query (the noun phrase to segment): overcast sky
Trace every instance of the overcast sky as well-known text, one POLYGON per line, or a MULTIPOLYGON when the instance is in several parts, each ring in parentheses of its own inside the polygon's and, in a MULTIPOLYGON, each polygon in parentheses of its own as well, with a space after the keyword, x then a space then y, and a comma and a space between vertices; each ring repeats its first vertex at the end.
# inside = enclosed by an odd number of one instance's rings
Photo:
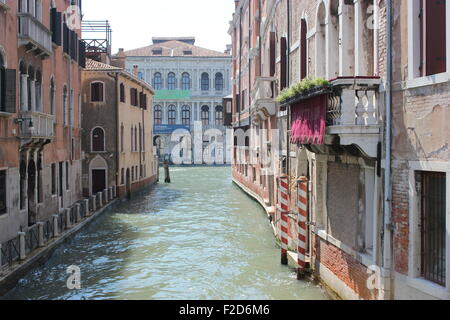
POLYGON ((83 5, 84 20, 109 20, 113 31, 112 37, 113 53, 117 52, 118 48, 133 49, 150 45, 152 37, 196 36, 196 45, 221 52, 225 50, 226 44, 231 44, 231 39, 228 34, 229 22, 234 11, 234 0, 127 0, 123 1, 113 0, 84 0, 83 5))

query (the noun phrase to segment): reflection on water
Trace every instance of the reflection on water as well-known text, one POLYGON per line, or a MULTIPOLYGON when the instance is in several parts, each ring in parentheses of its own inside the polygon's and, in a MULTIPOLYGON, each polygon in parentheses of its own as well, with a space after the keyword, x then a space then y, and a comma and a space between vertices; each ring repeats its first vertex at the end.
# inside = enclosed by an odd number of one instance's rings
POLYGON ((279 265, 279 252, 263 209, 231 183, 230 168, 172 168, 172 185, 159 184, 151 191, 131 201, 120 204, 116 210, 97 219, 71 240, 57 249, 50 260, 43 266, 32 271, 16 288, 3 298, 12 299, 210 299, 328 299, 323 291, 309 282, 297 282, 295 271, 279 265), (71 264, 81 268, 81 291, 68 291, 66 284, 68 276, 66 270, 71 264))

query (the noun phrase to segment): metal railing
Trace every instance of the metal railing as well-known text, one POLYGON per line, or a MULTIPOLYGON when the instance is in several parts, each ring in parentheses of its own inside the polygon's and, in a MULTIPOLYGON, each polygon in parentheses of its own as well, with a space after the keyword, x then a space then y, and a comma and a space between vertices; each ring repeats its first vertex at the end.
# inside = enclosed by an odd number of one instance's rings
MULTIPOLYGON (((0 244, 0 268, 7 266, 12 266, 16 261, 25 259, 29 255, 41 246, 45 246, 53 239, 64 233, 69 227, 74 225, 89 217, 94 210, 93 205, 96 198, 92 196, 87 199, 87 204, 88 208, 86 208, 86 203, 83 199, 70 208, 70 215, 65 211, 49 218, 48 220, 38 223, 27 229, 24 233, 20 233, 13 238, 0 244), (80 204, 80 213, 81 221, 77 218, 77 204, 80 204), (55 217, 56 215, 57 226, 55 226, 55 217)), ((108 195, 108 202, 102 200, 102 206, 97 205, 94 209, 98 210, 110 203, 112 201, 108 195)), ((116 190, 112 187, 108 189, 108 193, 116 197, 116 190)))

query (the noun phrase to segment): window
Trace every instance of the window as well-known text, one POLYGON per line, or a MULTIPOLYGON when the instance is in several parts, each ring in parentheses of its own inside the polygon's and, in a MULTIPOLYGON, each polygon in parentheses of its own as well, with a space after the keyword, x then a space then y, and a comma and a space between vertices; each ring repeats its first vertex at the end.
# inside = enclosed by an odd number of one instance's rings
POLYGON ((53 115, 55 115, 55 91, 56 93, 55 83, 53 78, 51 78, 50 85, 50 113, 53 115))
POLYGON ((6 70, 4 66, 4 63, 2 55, 0 53, 0 112, 4 112, 6 109, 6 70))
POLYGON ((275 69, 276 63, 276 45, 275 47, 276 40, 276 36, 275 32, 270 32, 270 37, 269 42, 270 40, 269 47, 269 74, 272 78, 274 76, 276 72, 276 67, 275 69))
POLYGON ((316 67, 316 77, 325 78, 326 74, 326 32, 325 28, 326 24, 326 9, 323 1, 319 6, 319 10, 317 11, 316 28, 316 33, 315 37, 316 45, 316 55, 315 59, 316 67))
POLYGON ((122 82, 120 85, 120 102, 124 103, 126 102, 125 91, 125 86, 122 82))
POLYGON ((134 129, 135 128, 131 127, 131 152, 133 152, 135 147, 134 146, 134 129))
POLYGON ((91 84, 91 102, 103 102, 104 96, 104 84, 100 82, 94 82, 92 83, 91 84))
POLYGON ((6 194, 7 194, 6 175, 6 171, 0 171, 0 215, 8 213, 7 212, 7 202, 6 204, 7 199, 6 194))
POLYGON ((223 91, 224 83, 223 74, 221 73, 217 73, 215 76, 215 87, 216 91, 223 91))
POLYGON ((136 88, 132 88, 130 89, 130 93, 131 105, 134 106, 138 106, 139 102, 138 104, 138 90, 136 88))
POLYGON ((182 90, 191 90, 191 81, 189 73, 183 73, 182 76, 182 90))
POLYGON ((305 79, 307 76, 307 59, 308 61, 307 54, 307 23, 305 19, 301 19, 300 38, 300 74, 301 80, 305 79))
POLYGON ((121 185, 124 185, 125 183, 125 171, 123 167, 121 170, 121 185))
POLYGON ((162 119, 163 115, 162 108, 160 105, 156 105, 154 109, 154 123, 155 125, 159 125, 162 124, 162 119))
POLYGON ((446 72, 446 1, 438 0, 428 0, 426 1, 420 1, 420 10, 421 14, 419 15, 421 32, 422 36, 420 39, 420 54, 421 60, 420 71, 424 77, 425 76, 446 72))
POLYGON ((176 88, 176 78, 175 74, 171 72, 171 73, 168 74, 168 78, 167 80, 168 84, 167 88, 169 89, 167 90, 175 90, 176 88))
POLYGON ((124 151, 124 126, 122 122, 121 127, 120 139, 121 149, 122 154, 124 151))
POLYGON ((35 81, 34 86, 35 84, 35 105, 36 111, 41 112, 42 110, 42 76, 40 71, 38 70, 36 73, 35 81))
POLYGON ((101 128, 95 128, 92 132, 92 151, 95 152, 104 152, 105 150, 105 133, 103 129, 101 128))
POLYGON ((280 65, 280 91, 284 89, 288 86, 287 73, 287 54, 288 56, 287 47, 287 41, 286 37, 281 37, 280 42, 280 54, 281 58, 280 65))
POLYGON ((171 125, 175 125, 176 123, 176 107, 174 105, 170 105, 168 111, 168 124, 171 125))
POLYGON ((69 162, 66 162, 66 190, 70 190, 70 185, 69 170, 69 162))
POLYGON ((68 105, 68 91, 67 86, 64 86, 63 91, 63 123, 65 127, 67 125, 68 105))
POLYGON ((210 114, 209 113, 209 107, 205 105, 205 106, 202 107, 201 111, 201 115, 202 125, 207 126, 209 125, 210 114))
POLYGON ((447 233, 446 228, 446 174, 437 172, 418 172, 416 176, 420 206, 421 222, 420 220, 421 230, 421 276, 425 279, 433 282, 442 286, 446 286, 446 237, 447 233))
POLYGON ((221 106, 216 106, 215 113, 215 117, 216 125, 223 125, 223 107, 221 106))
POLYGON ((154 74, 153 82, 153 86, 155 90, 161 90, 162 88, 162 76, 160 72, 154 74))
POLYGON ((57 193, 57 170, 56 163, 53 163, 51 166, 51 191, 52 195, 56 195, 57 193))
POLYGON ((182 107, 182 124, 185 125, 190 125, 191 119, 191 111, 189 106, 186 105, 182 107))
POLYGON ((201 90, 204 91, 209 91, 209 77, 208 73, 203 73, 201 76, 201 90))

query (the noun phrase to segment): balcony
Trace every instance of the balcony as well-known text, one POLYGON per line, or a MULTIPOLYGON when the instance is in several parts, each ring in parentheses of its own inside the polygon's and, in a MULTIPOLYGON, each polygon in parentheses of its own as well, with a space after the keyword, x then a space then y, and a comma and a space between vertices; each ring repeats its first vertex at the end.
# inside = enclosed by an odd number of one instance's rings
POLYGON ((19 23, 19 46, 25 46, 29 52, 33 52, 36 56, 44 58, 49 57, 52 53, 52 33, 37 19, 33 15, 29 13, 18 13, 19 23))
POLYGON ((263 121, 267 120, 271 116, 276 115, 277 108, 277 104, 275 100, 275 94, 274 90, 276 85, 277 78, 273 77, 258 77, 256 81, 254 86, 252 98, 253 104, 251 109, 252 115, 257 121, 263 121))
POLYGON ((19 138, 23 140, 41 140, 48 141, 54 139, 54 130, 55 116, 38 112, 21 112, 17 122, 19 125, 19 138))
POLYGON ((378 94, 378 89, 381 83, 380 78, 341 78, 332 81, 333 92, 328 96, 327 111, 327 122, 326 135, 339 135, 341 145, 356 145, 365 153, 371 157, 377 157, 377 146, 380 139, 382 119, 380 109, 381 101, 378 94))

